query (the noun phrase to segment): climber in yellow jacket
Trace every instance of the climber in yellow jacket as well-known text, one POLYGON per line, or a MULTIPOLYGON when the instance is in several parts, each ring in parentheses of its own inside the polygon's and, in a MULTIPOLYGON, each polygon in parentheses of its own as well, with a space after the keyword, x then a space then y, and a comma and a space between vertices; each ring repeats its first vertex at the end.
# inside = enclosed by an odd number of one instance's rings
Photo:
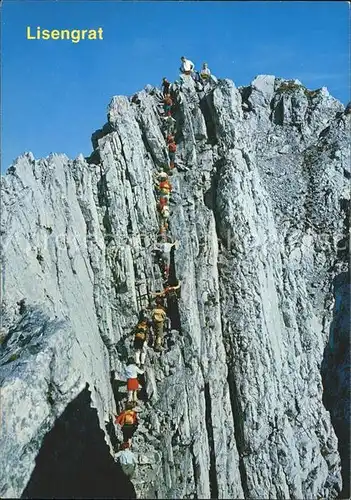
POLYGON ((137 366, 144 366, 146 357, 146 346, 150 333, 150 323, 151 323, 148 319, 146 315, 146 311, 141 310, 139 314, 139 319, 138 323, 134 329, 134 341, 135 357, 135 361, 137 366))
POLYGON ((155 344, 154 346, 155 350, 162 350, 163 345, 164 331, 164 325, 167 317, 165 309, 161 304, 156 304, 152 312, 153 329, 155 334, 155 344))

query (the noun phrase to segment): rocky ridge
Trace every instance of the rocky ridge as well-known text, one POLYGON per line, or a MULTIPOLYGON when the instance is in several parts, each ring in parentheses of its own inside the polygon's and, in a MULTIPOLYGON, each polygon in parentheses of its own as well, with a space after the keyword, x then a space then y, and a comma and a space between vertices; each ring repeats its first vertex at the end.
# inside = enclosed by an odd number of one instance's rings
MULTIPOLYGON (((333 316, 333 280, 347 271, 347 242, 350 113, 324 89, 310 91, 299 83, 261 74, 247 87, 237 89, 231 80, 221 80, 207 92, 198 92, 190 78, 184 82, 176 110, 179 172, 173 175, 174 192, 171 216, 171 233, 180 243, 174 262, 182 287, 179 303, 181 332, 173 336, 170 347, 162 356, 148 350, 146 373, 148 400, 142 404, 141 423, 133 441, 139 460, 138 474, 133 481, 138 498, 336 498, 342 488, 339 444, 323 401, 321 366, 333 316)), ((122 96, 113 97, 108 110, 108 123, 92 137, 94 151, 90 158, 71 160, 60 154, 37 160, 30 153, 18 158, 2 181, 2 340, 0 359, 2 416, 0 496, 19 498, 30 481, 44 439, 70 403, 89 387, 92 406, 111 452, 113 436, 108 422, 124 392, 111 383, 111 371, 121 383, 123 362, 131 346, 130 331, 149 293, 163 284, 150 250, 159 231, 152 175, 168 161, 158 108, 159 90, 149 87, 138 93, 139 105, 122 96)), ((328 371, 339 369, 333 357, 328 371)), ((72 446, 85 447, 78 437, 72 446)))

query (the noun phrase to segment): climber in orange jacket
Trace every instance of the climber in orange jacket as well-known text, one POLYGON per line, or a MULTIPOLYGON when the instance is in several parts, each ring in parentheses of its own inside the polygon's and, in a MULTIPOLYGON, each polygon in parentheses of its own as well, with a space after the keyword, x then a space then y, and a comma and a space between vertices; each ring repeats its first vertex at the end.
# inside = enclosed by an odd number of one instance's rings
POLYGON ((125 410, 120 413, 115 419, 115 423, 120 425, 122 429, 123 436, 124 442, 130 445, 131 439, 137 428, 138 424, 138 419, 136 411, 133 410, 135 403, 133 402, 127 402, 125 410))
POLYGON ((172 191, 172 186, 170 182, 169 181, 168 175, 164 172, 163 172, 159 174, 160 183, 159 181, 159 183, 158 190, 161 196, 169 198, 170 194, 172 191))

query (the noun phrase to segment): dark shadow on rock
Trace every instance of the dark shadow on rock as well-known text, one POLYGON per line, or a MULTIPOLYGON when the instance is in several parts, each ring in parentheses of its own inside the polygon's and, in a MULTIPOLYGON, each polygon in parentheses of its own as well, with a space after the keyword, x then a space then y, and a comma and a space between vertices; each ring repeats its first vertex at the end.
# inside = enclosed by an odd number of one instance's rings
POLYGON ((89 164, 96 165, 100 165, 98 164, 102 163, 100 155, 99 149, 95 149, 88 157, 85 157, 86 162, 89 164))
POLYGON ((216 127, 215 122, 213 118, 213 91, 211 93, 203 97, 200 101, 200 108, 204 118, 207 133, 208 143, 214 145, 218 143, 217 136, 216 127))
POLYGON ((94 150, 95 150, 99 147, 98 142, 99 140, 110 133, 112 133, 114 129, 113 128, 112 126, 108 121, 102 128, 97 130, 92 134, 91 139, 92 145, 94 150))
MULTIPOLYGON (((171 323, 171 328, 176 330, 181 331, 180 313, 179 312, 178 300, 180 292, 176 291, 168 294, 167 299, 167 315, 170 319, 171 323)), ((170 267, 168 279, 168 283, 170 286, 174 286, 178 285, 178 280, 176 275, 175 260, 175 247, 172 247, 170 255, 170 267)))
POLYGON ((115 379, 115 372, 114 370, 110 372, 110 377, 111 385, 114 396, 116 406, 116 410, 118 414, 122 410, 124 406, 123 402, 126 396, 126 395, 125 391, 120 391, 121 388, 125 388, 126 386, 126 381, 122 381, 118 380, 115 379))
POLYGON ((204 203, 208 209, 213 210, 214 208, 214 197, 212 188, 209 188, 204 194, 204 203))
POLYGON ((175 261, 175 248, 174 245, 171 249, 170 254, 170 265, 168 279, 168 283, 170 286, 174 286, 178 284, 178 281, 176 276, 175 261))
POLYGON ((338 438, 338 446, 341 459, 343 488, 338 498, 350 498, 350 393, 350 350, 351 346, 350 337, 350 307, 351 289, 349 273, 345 272, 335 277, 333 282, 334 290, 335 303, 328 344, 325 349, 321 370, 324 389, 323 398, 323 402, 326 408, 330 413, 333 427, 338 438))
POLYGON ((52 430, 45 436, 39 453, 36 459, 36 465, 21 498, 57 498, 76 498, 133 499, 137 497, 132 483, 124 474, 119 465, 114 462, 104 438, 104 432, 100 429, 96 410, 90 407, 91 401, 88 385, 67 407, 63 413, 56 421, 52 430))
MULTIPOLYGON (((22 358, 36 354, 42 350, 44 339, 46 339, 56 331, 65 327, 66 321, 58 318, 52 319, 48 316, 46 312, 37 307, 31 305, 27 305, 24 300, 18 302, 20 316, 17 316, 17 321, 11 325, 6 336, 3 339, 0 349, 4 355, 11 352, 16 349, 22 358)), ((0 364, 5 364, 2 360, 0 364)))
POLYGON ((145 373, 138 375, 138 381, 141 387, 140 391, 138 391, 138 399, 142 401, 147 401, 148 399, 148 397, 146 389, 146 382, 145 373))

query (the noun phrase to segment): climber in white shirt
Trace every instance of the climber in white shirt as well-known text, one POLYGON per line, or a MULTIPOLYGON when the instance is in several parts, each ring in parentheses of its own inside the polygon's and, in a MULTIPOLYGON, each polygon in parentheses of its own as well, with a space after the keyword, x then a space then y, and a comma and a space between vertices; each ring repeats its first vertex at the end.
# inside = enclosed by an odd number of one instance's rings
POLYGON ((210 70, 207 63, 203 63, 203 64, 202 68, 200 72, 200 76, 202 80, 208 80, 210 78, 211 74, 210 70))
POLYGON ((170 253, 173 246, 178 247, 180 242, 176 241, 172 243, 169 237, 164 235, 160 235, 156 244, 153 251, 156 251, 157 258, 159 259, 160 265, 165 279, 168 277, 170 265, 170 253))
POLYGON ((133 401, 137 402, 137 392, 139 389, 138 374, 144 374, 144 370, 141 370, 136 364, 133 358, 129 358, 128 363, 125 369, 125 375, 127 379, 128 402, 133 401))
POLYGON ((187 75, 191 75, 194 72, 195 68, 194 63, 190 60, 186 59, 183 55, 181 58, 182 64, 180 68, 180 71, 185 74, 187 75))
POLYGON ((120 451, 114 455, 114 460, 119 462, 124 473, 130 478, 134 475, 135 470, 137 462, 136 458, 134 454, 130 449, 130 445, 127 443, 123 443, 120 448, 120 451))

